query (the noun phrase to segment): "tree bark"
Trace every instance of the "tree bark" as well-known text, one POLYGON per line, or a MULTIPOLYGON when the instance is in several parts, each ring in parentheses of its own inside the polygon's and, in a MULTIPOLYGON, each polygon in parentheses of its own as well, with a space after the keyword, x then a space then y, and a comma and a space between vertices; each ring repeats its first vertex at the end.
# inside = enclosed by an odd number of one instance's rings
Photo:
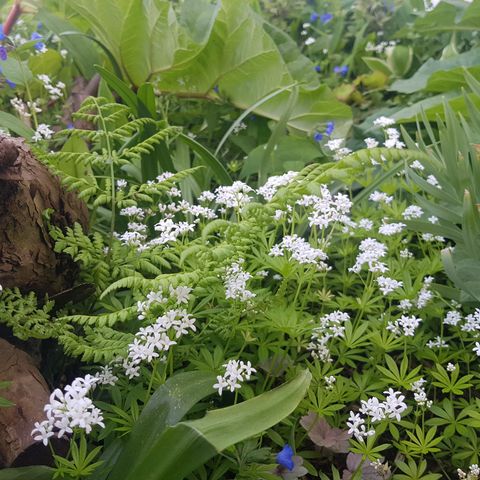
POLYGON ((12 382, 6 389, 0 390, 0 395, 16 404, 11 407, 0 408, 0 466, 11 466, 20 456, 24 456, 29 447, 33 447, 40 452, 42 457, 50 457, 48 448, 45 450, 32 439, 31 432, 35 422, 45 420, 44 406, 49 400, 49 391, 48 386, 29 355, 10 344, 6 340, 0 339, 0 380, 12 382))
POLYGON ((9 288, 17 287, 24 292, 34 291, 39 296, 56 294, 72 286, 77 269, 74 263, 69 257, 55 253, 53 243, 48 232, 48 224, 43 214, 47 209, 50 213, 50 224, 63 228, 79 222, 85 230, 88 226, 88 212, 85 204, 72 192, 66 192, 62 187, 58 178, 34 157, 24 140, 0 135, 0 285, 9 288))

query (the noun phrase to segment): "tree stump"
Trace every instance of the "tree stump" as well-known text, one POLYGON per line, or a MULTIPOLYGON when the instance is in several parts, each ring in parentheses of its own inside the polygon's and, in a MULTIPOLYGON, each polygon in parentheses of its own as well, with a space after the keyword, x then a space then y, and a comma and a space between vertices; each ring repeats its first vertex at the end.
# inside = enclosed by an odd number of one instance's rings
POLYGON ((20 457, 24 457, 23 464, 33 464, 40 460, 51 457, 49 449, 34 441, 31 434, 35 422, 45 420, 44 406, 49 400, 50 392, 44 379, 34 364, 33 360, 28 354, 12 345, 5 340, 0 339, 0 380, 12 382, 7 388, 0 390, 0 395, 9 400, 16 405, 10 407, 0 408, 0 466, 12 466, 20 457), (35 459, 31 462, 27 461, 27 452, 30 448, 35 459))
POLYGON ((23 139, 0 135, 0 285, 9 288, 17 287, 24 292, 34 291, 39 296, 56 294, 72 286, 77 269, 73 261, 65 255, 55 253, 53 242, 49 235, 47 222, 44 213, 47 209, 51 212, 50 219, 51 224, 63 228, 78 222, 86 229, 88 225, 88 212, 85 204, 72 192, 66 192, 62 187, 59 179, 35 158, 23 139))

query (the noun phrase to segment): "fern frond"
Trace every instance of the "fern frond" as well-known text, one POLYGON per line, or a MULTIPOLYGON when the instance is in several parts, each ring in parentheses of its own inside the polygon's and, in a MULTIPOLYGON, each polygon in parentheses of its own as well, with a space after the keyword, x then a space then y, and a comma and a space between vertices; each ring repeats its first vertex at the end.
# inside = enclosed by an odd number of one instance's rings
POLYGON ((181 128, 177 127, 168 127, 164 129, 157 132, 151 136, 147 139, 139 143, 133 147, 128 149, 124 151, 124 155, 128 158, 135 158, 140 159, 142 154, 147 154, 153 151, 156 145, 173 137, 181 132, 181 128))

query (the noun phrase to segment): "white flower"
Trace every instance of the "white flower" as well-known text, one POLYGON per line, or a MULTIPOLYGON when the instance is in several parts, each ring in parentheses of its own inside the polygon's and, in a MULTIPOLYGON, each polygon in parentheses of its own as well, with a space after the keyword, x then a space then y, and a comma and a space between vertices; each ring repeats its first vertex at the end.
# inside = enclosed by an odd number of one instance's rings
POLYGON ((247 281, 253 277, 250 273, 243 270, 242 265, 244 262, 243 258, 238 260, 238 261, 231 264, 226 270, 224 280, 225 290, 225 295, 227 299, 239 300, 244 302, 256 296, 257 295, 247 289, 247 281))
POLYGON ((414 160, 410 166, 413 170, 414 169, 422 171, 424 170, 424 166, 417 160, 414 160))
POLYGON ((453 364, 449 362, 446 367, 446 369, 448 372, 452 372, 456 370, 456 365, 453 364))
POLYGON ((390 388, 389 390, 384 392, 384 394, 387 394, 386 398, 384 402, 384 406, 385 414, 387 418, 394 418, 398 421, 402 420, 401 419, 401 414, 407 409, 407 405, 402 401, 406 398, 401 393, 390 388))
POLYGON ((225 367, 225 372, 223 376, 217 376, 217 383, 213 385, 213 388, 218 390, 219 395, 222 395, 223 390, 226 389, 233 392, 237 389, 241 388, 241 384, 245 379, 250 380, 251 375, 257 371, 253 368, 250 361, 246 362, 235 360, 231 360, 222 366, 225 367))
POLYGON ((448 311, 443 321, 444 325, 450 325, 455 326, 462 320, 462 316, 459 311, 453 310, 452 311, 448 311))
POLYGON ((413 316, 409 316, 403 315, 400 318, 393 321, 391 321, 387 324, 386 329, 392 332, 398 336, 402 334, 406 336, 414 336, 415 330, 421 324, 421 319, 412 315, 413 316))
POLYGON ((441 189, 441 186, 440 186, 438 181, 434 175, 429 175, 427 178, 427 182, 432 185, 437 187, 437 188, 441 189))
POLYGON ((382 116, 374 120, 373 124, 376 126, 384 128, 392 125, 395 124, 395 120, 391 118, 383 116, 382 116))
POLYGON ((424 213, 421 207, 414 205, 410 205, 412 206, 407 207, 403 213, 402 216, 407 220, 416 219, 420 218, 423 214, 424 213))
POLYGON ((358 227, 368 231, 372 229, 373 227, 373 222, 369 219, 364 218, 364 219, 359 220, 358 225, 358 227))
POLYGON ((369 149, 378 147, 379 144, 377 140, 373 138, 367 137, 369 138, 365 138, 364 141, 366 145, 367 148, 369 149))
POLYGON ((47 140, 51 139, 54 132, 47 124, 41 124, 38 125, 37 129, 32 137, 32 142, 37 142, 43 139, 47 140))
POLYGON ((315 43, 316 39, 315 38, 310 36, 310 37, 307 38, 304 43, 306 46, 313 45, 311 44, 315 43))
POLYGON ((372 238, 368 238, 361 241, 359 248, 360 252, 356 259, 355 265, 348 270, 359 274, 363 265, 368 263, 368 269, 372 272, 379 272, 383 273, 389 270, 384 263, 379 261, 383 257, 387 254, 387 247, 383 244, 372 238))
POLYGON ((480 342, 475 342, 475 346, 472 350, 478 355, 476 356, 480 356, 480 342))
POLYGON ((46 446, 48 445, 48 441, 50 437, 54 436, 53 425, 49 420, 45 420, 41 422, 34 422, 34 428, 31 433, 35 441, 41 441, 46 446))
POLYGON ((326 270, 330 267, 323 261, 328 258, 325 252, 320 249, 312 247, 307 241, 295 234, 283 237, 281 243, 273 246, 269 253, 270 256, 283 256, 286 250, 292 258, 301 264, 312 264, 317 266, 321 270, 326 270))
POLYGON ((426 346, 431 349, 434 348, 448 348, 448 344, 439 336, 436 336, 434 339, 427 342, 426 346))
POLYGON ((326 143, 326 147, 330 149, 332 152, 340 149, 344 139, 331 139, 326 143))
POLYGON ((228 208, 240 209, 248 203, 252 201, 248 194, 254 190, 251 187, 244 183, 239 181, 235 181, 231 186, 222 186, 217 188, 216 193, 216 202, 220 205, 224 205, 228 208))
POLYGON ((402 223, 384 223, 379 229, 379 233, 384 235, 389 236, 395 235, 402 232, 403 229, 406 225, 402 223))
POLYGON ((402 258, 411 258, 413 257, 413 253, 408 250, 408 248, 404 249, 399 252, 399 256, 402 258))
POLYGON ((393 200, 393 196, 390 196, 383 192, 375 191, 371 194, 370 193, 369 199, 375 202, 382 202, 388 204, 390 204, 393 200))
POLYGON ((273 197, 279 188, 286 185, 290 184, 294 178, 298 175, 298 172, 291 171, 279 176, 271 176, 262 187, 261 187, 256 191, 259 195, 263 196, 266 201, 271 201, 273 197))
POLYGON ((384 295, 387 295, 397 289, 403 286, 403 282, 395 280, 391 278, 382 276, 379 276, 376 280, 380 290, 384 295))

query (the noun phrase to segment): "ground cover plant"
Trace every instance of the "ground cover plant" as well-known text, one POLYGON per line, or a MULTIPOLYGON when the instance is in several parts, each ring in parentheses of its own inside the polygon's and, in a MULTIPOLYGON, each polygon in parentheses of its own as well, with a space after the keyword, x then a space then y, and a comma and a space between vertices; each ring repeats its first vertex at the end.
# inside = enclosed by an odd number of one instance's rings
MULTIPOLYGON (((89 222, 70 217, 61 223, 55 208, 45 208, 32 224, 40 224, 56 256, 71 269, 71 284, 58 292, 50 281, 43 289, 3 281, 0 297, 1 335, 38 358, 38 373, 50 394, 39 401, 27 436, 31 448, 42 455, 10 462, 1 457, 0 480, 19 479, 282 479, 475 479, 479 477, 480 378, 477 367, 480 355, 478 164, 480 82, 476 78, 476 64, 452 59, 475 53, 479 2, 331 2, 247 1, 241 13, 237 2, 123 2, 49 2, 7 5, 16 27, 4 22, 3 57, 3 146, 18 145, 9 135, 24 136, 35 159, 88 209, 89 222), (426 97, 443 81, 450 91, 443 99, 426 97), (160 38, 170 40, 160 56, 155 53, 160 38), (249 89, 239 74, 245 67, 251 81, 249 89), (377 44, 379 27, 384 29, 385 44, 377 44), (406 100, 413 104, 409 114, 401 113, 406 100), (105 27, 108 20, 123 26, 117 30, 105 27), (421 111, 424 99, 434 109, 421 111)), ((0 157, 0 200, 34 185, 10 153, 0 157)), ((2 413, 24 405, 8 393, 24 380, 18 376, 0 378, 0 426, 10 435, 2 413)))

